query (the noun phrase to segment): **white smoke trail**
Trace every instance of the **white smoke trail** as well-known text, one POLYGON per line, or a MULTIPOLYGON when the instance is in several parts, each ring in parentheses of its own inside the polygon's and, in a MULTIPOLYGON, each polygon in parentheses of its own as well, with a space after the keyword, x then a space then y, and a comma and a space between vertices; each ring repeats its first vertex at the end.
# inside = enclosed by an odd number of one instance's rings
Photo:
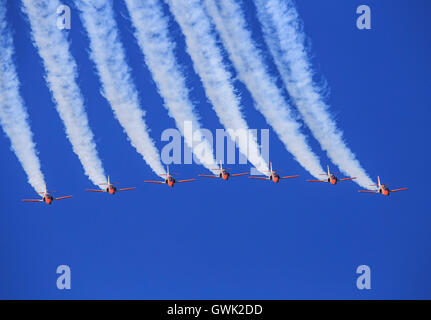
POLYGON ((165 173, 158 151, 149 135, 148 130, 143 118, 145 114, 140 105, 137 91, 130 75, 130 69, 126 61, 124 49, 118 34, 117 25, 114 18, 111 1, 101 0, 80 0, 75 3, 81 11, 81 17, 90 41, 91 57, 97 68, 102 85, 102 93, 110 103, 115 115, 128 136, 132 145, 142 156, 146 162, 156 174, 161 175, 165 173))
MULTIPOLYGON (((242 129, 247 130, 248 126, 241 113, 239 99, 235 93, 231 78, 231 76, 224 66, 221 53, 211 28, 210 22, 208 17, 199 1, 191 0, 178 1, 176 0, 167 0, 170 9, 180 26, 185 37, 188 52, 192 59, 194 67, 202 82, 207 96, 211 102, 215 111, 221 122, 225 127, 232 130, 227 130, 234 141, 233 130, 242 129)), ((266 161, 258 153, 259 148, 256 139, 252 136, 248 144, 239 139, 238 146, 241 153, 247 156, 248 160, 253 164, 258 171, 267 174, 268 168, 266 161)))
POLYGON ((177 126, 184 137, 187 144, 193 151, 201 163, 215 173, 219 173, 213 169, 216 166, 211 145, 207 142, 200 143, 201 148, 206 149, 199 152, 193 146, 193 134, 185 134, 184 129, 184 124, 186 120, 191 122, 196 134, 202 135, 199 121, 194 111, 194 107, 188 96, 189 93, 185 83, 185 79, 176 61, 174 53, 175 45, 168 35, 168 19, 164 16, 160 4, 155 0, 126 0, 126 4, 133 24, 135 29, 135 36, 140 47, 144 55, 146 64, 151 72, 159 91, 165 102, 165 106, 168 110, 170 115, 174 118, 177 126))
POLYGON ((14 50, 11 32, 8 30, 6 18, 6 8, 4 0, 0 0, 0 123, 4 131, 11 141, 11 147, 16 155, 27 175, 28 181, 36 192, 41 192, 46 191, 46 184, 41 170, 40 163, 35 146, 31 129, 27 120, 28 116, 19 92, 20 85, 13 60, 14 50))
POLYGON ((302 26, 294 4, 291 0, 255 0, 259 19, 263 27, 264 36, 285 85, 290 95, 294 100, 297 107, 305 122, 322 147, 327 153, 332 162, 336 164, 342 172, 348 176, 357 177, 354 181, 363 187, 368 188, 370 184, 374 184, 351 151, 343 141, 342 133, 337 127, 335 122, 328 111, 328 107, 321 95, 322 90, 313 81, 313 72, 304 43, 305 36, 302 30, 302 26))
POLYGON ((306 137, 300 132, 300 125, 293 117, 291 113, 291 108, 284 99, 274 80, 269 74, 264 64, 259 50, 254 43, 250 33, 246 27, 246 23, 239 6, 233 1, 228 0, 214 1, 208 0, 204 2, 209 14, 213 20, 238 74, 238 78, 246 85, 256 103, 256 107, 264 116, 268 122, 274 129, 287 149, 302 166, 314 176, 317 177, 323 172, 318 158, 307 144, 306 137))
POLYGON ((31 27, 32 37, 42 59, 46 70, 46 80, 56 103, 56 107, 59 114, 64 123, 67 136, 71 143, 74 151, 78 156, 82 164, 86 174, 93 183, 97 185, 102 183, 106 183, 106 179, 101 161, 98 156, 92 133, 89 127, 81 93, 76 82, 77 74, 77 70, 76 63, 69 51, 69 45, 65 33, 56 27, 57 16, 56 11, 60 4, 58 0, 23 0, 23 10, 28 16, 31 27))

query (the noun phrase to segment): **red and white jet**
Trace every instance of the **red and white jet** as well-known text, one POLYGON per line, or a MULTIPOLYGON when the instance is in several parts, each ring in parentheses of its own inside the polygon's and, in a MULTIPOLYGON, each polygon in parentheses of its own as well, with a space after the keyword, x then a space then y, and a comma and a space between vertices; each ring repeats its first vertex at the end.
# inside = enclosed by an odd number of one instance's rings
POLYGON ((324 180, 308 180, 306 181, 313 182, 324 182, 329 183, 333 185, 335 185, 339 182, 356 179, 356 177, 342 179, 338 179, 335 175, 330 172, 329 166, 327 166, 327 173, 322 174, 320 175, 325 175, 328 177, 324 180))
POLYGON ((230 168, 224 168, 222 167, 222 163, 220 160, 220 164, 219 168, 213 170, 219 170, 219 174, 217 175, 199 175, 197 176, 203 177, 207 177, 220 178, 224 180, 228 180, 230 176, 231 177, 234 177, 243 175, 247 175, 249 173, 241 173, 235 174, 231 174, 225 169, 232 169, 230 168))
POLYGON ((73 197, 72 196, 72 195, 60 197, 59 198, 55 198, 48 192, 54 193, 55 191, 47 191, 43 192, 38 192, 38 194, 43 198, 41 199, 24 199, 21 201, 28 202, 44 202, 49 205, 55 200, 59 200, 69 198, 73 197))
POLYGON ((378 184, 376 185, 370 185, 373 186, 377 186, 378 188, 378 189, 374 191, 364 190, 359 190, 359 192, 364 193, 368 193, 381 194, 387 196, 392 192, 396 192, 406 190, 409 188, 403 188, 392 190, 390 190, 387 186, 387 184, 381 184, 379 176, 378 177, 378 184))
POLYGON ((277 171, 273 170, 272 167, 272 163, 270 163, 270 171, 267 171, 271 174, 267 177, 250 177, 248 178, 255 179, 269 180, 275 183, 277 183, 282 179, 286 179, 298 177, 299 175, 288 176, 280 177, 277 171))
POLYGON ((173 187, 175 183, 180 183, 192 181, 194 181, 197 179, 191 179, 175 181, 177 180, 171 176, 176 174, 174 173, 169 173, 169 166, 167 166, 167 173, 165 174, 159 174, 167 177, 162 181, 143 181, 146 183, 151 183, 166 184, 170 187, 173 187))
POLYGON ((124 191, 129 190, 136 189, 136 187, 125 188, 121 189, 118 189, 113 185, 118 183, 112 183, 110 182, 110 178, 108 175, 108 182, 106 183, 101 183, 98 185, 104 185, 108 186, 104 189, 86 189, 86 191, 99 192, 106 192, 112 195, 119 191, 124 191))

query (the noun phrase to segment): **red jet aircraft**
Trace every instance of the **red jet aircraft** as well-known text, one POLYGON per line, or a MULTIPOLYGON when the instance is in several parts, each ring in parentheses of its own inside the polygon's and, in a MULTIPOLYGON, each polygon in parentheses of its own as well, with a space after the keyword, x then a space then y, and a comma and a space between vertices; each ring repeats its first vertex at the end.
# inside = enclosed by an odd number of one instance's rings
POLYGON ((136 187, 125 188, 121 189, 118 189, 113 185, 118 183, 111 183, 108 175, 108 182, 106 183, 101 183, 98 185, 104 185, 108 186, 104 189, 86 189, 86 191, 99 192, 106 192, 112 195, 119 191, 124 191, 129 190, 136 189, 136 187))
POLYGON ((338 179, 335 175, 330 172, 329 167, 328 165, 327 168, 328 172, 320 175, 325 175, 328 177, 324 180, 308 180, 306 181, 313 182, 325 182, 335 185, 339 182, 356 179, 356 177, 342 179, 338 179))
MULTIPOLYGON (((21 201, 28 202, 44 202, 49 205, 55 200, 59 200, 72 197, 72 195, 55 198, 47 191, 43 192, 38 192, 39 195, 41 195, 42 199, 24 199, 21 201)), ((53 193, 56 191, 50 191, 49 192, 53 193)))
POLYGON ((299 176, 300 175, 296 175, 290 176, 280 177, 277 172, 272 169, 272 163, 270 163, 270 171, 267 171, 270 173, 269 177, 250 177, 248 178, 255 179, 269 180, 275 183, 277 183, 282 179, 294 178, 299 176))
POLYGON ((224 168, 222 167, 222 163, 220 160, 220 167, 213 170, 219 170, 219 175, 199 175, 197 176, 204 177, 208 177, 221 178, 224 180, 228 180, 230 176, 231 177, 239 176, 243 175, 247 175, 249 173, 241 173, 235 174, 231 174, 225 169, 232 169, 230 168, 224 168))
POLYGON ((166 184, 170 187, 173 187, 175 183, 181 183, 185 182, 194 181, 197 179, 193 179, 181 180, 177 181, 171 176, 176 174, 174 173, 170 174, 169 171, 169 166, 167 166, 167 173, 165 174, 159 174, 167 177, 162 181, 143 181, 146 183, 153 183, 166 184))
POLYGON ((406 190, 409 188, 403 188, 399 189, 391 190, 387 187, 387 184, 382 184, 380 183, 380 179, 378 176, 378 184, 376 185, 370 185, 373 186, 377 186, 378 188, 378 189, 374 191, 364 190, 359 190, 359 192, 364 193, 370 193, 381 194, 387 196, 392 192, 396 192, 406 190))

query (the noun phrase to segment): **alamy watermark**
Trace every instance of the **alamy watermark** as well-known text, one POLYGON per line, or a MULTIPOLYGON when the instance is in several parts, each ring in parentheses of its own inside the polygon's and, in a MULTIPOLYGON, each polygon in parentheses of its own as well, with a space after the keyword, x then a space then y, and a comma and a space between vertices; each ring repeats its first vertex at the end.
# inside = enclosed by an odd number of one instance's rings
POLYGON ((367 30, 371 29, 371 10, 369 6, 365 5, 361 5, 357 7, 356 13, 361 15, 357 18, 356 23, 356 25, 359 30, 363 30, 363 29, 367 30))
POLYGON ((70 30, 71 28, 71 10, 69 6, 65 5, 61 5, 57 7, 57 11, 56 11, 58 16, 57 21, 57 28, 61 30, 65 29, 70 30))
POLYGON ((356 285, 357 289, 362 290, 366 289, 369 290, 371 289, 371 270, 369 266, 365 265, 361 265, 357 267, 356 272, 356 273, 361 275, 356 279, 356 285))
MULTIPOLYGON (((205 129, 194 130, 193 125, 191 121, 184 121, 183 126, 184 138, 179 129, 171 128, 165 129, 161 135, 161 141, 168 142, 161 148, 161 159, 164 164, 201 164, 200 159, 208 159, 213 157, 215 150, 215 159, 217 163, 222 162, 228 164, 247 164, 247 159, 252 158, 260 158, 269 163, 269 129, 215 129, 215 137, 212 131, 205 129), (246 146, 245 152, 239 152, 239 145, 246 146), (192 149, 187 145, 186 141, 192 141, 192 149), (211 155, 205 155, 205 152, 211 152, 211 155), (260 137, 260 148, 257 142, 260 137), (258 150, 252 146, 258 146, 258 150)), ((256 168, 252 168, 250 173, 254 175, 262 174, 256 168)))
POLYGON ((57 288, 60 290, 70 290, 71 288, 71 270, 69 266, 67 265, 59 265, 57 268, 56 273, 59 274, 59 275, 56 282, 57 288))

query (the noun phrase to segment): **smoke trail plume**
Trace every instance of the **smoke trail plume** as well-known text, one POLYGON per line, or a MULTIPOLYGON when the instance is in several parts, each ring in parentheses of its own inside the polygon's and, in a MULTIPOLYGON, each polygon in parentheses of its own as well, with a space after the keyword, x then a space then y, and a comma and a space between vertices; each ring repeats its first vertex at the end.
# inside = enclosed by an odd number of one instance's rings
MULTIPOLYGON (((232 130, 227 130, 234 141, 233 130, 242 129, 247 130, 248 126, 241 113, 239 99, 235 93, 230 74, 227 70, 223 63, 221 52, 217 45, 210 23, 209 18, 199 1, 194 0, 188 1, 167 0, 170 9, 180 26, 185 37, 188 52, 192 59, 195 71, 200 77, 204 87, 207 96, 212 104, 214 109, 222 124, 227 128, 232 130)), ((238 146, 241 153, 247 156, 248 160, 255 166, 257 170, 263 173, 269 170, 266 162, 259 154, 259 148, 255 137, 251 137, 247 144, 238 140, 238 146)))
POLYGON ((263 28, 264 36, 285 85, 290 95, 294 100, 297 107, 305 122, 322 147, 327 153, 332 162, 336 164, 345 175, 357 177, 356 182, 363 187, 368 188, 370 184, 374 184, 351 151, 343 141, 342 132, 338 129, 334 120, 328 112, 328 107, 321 95, 322 90, 313 81, 313 72, 304 43, 305 36, 302 30, 302 26, 294 4, 291 0, 255 0, 258 16, 263 28))
POLYGON ((38 50, 43 61, 46 72, 46 80, 55 101, 57 110, 64 123, 67 136, 71 143, 74 151, 78 156, 81 162, 86 174, 93 183, 97 185, 102 183, 106 183, 106 179, 101 161, 98 156, 92 133, 89 127, 81 93, 76 82, 77 74, 77 70, 76 63, 69 51, 69 45, 65 33, 56 27, 57 16, 56 11, 60 4, 58 0, 23 0, 23 11, 27 14, 30 24, 34 44, 38 50))
POLYGON ((256 103, 256 107, 264 116, 270 125, 272 126, 287 149, 302 166, 314 176, 318 177, 320 173, 324 172, 320 165, 318 157, 312 151, 308 145, 305 137, 300 130, 300 125, 293 117, 291 113, 291 108, 284 99, 274 80, 269 74, 264 64, 259 50, 254 43, 249 32, 246 27, 246 23, 239 6, 233 1, 228 0, 214 1, 208 0, 204 2, 209 14, 213 20, 238 74, 238 78, 246 85, 256 103))
POLYGON ((4 0, 0 0, 0 123, 4 131, 11 141, 11 147, 26 173, 30 184, 36 192, 41 192, 46 191, 46 184, 41 170, 40 163, 35 146, 31 129, 27 120, 28 116, 19 92, 20 85, 13 60, 14 50, 11 32, 8 30, 6 18, 6 6, 4 0))
POLYGON ((160 175, 165 173, 158 151, 149 135, 148 130, 143 118, 145 114, 140 105, 137 91, 130 75, 130 69, 126 61, 124 49, 118 34, 117 25, 115 21, 111 2, 103 0, 79 0, 76 3, 81 12, 81 17, 90 41, 91 57, 97 68, 102 86, 102 93, 106 98, 110 104, 115 115, 129 138, 132 145, 142 156, 146 162, 156 174, 160 175))
POLYGON ((193 147, 193 135, 184 133, 184 121, 191 121, 193 126, 199 135, 200 130, 200 124, 192 103, 189 98, 189 93, 185 83, 185 78, 177 64, 174 52, 175 46, 174 42, 169 38, 168 31, 168 19, 164 16, 160 4, 155 0, 126 0, 126 4, 135 30, 135 36, 140 47, 144 55, 146 64, 151 72, 154 80, 169 112, 170 116, 174 118, 177 126, 185 138, 185 142, 195 153, 200 162, 213 172, 216 163, 213 156, 213 151, 211 145, 206 141, 202 147, 206 150, 202 152, 197 152, 193 147))

